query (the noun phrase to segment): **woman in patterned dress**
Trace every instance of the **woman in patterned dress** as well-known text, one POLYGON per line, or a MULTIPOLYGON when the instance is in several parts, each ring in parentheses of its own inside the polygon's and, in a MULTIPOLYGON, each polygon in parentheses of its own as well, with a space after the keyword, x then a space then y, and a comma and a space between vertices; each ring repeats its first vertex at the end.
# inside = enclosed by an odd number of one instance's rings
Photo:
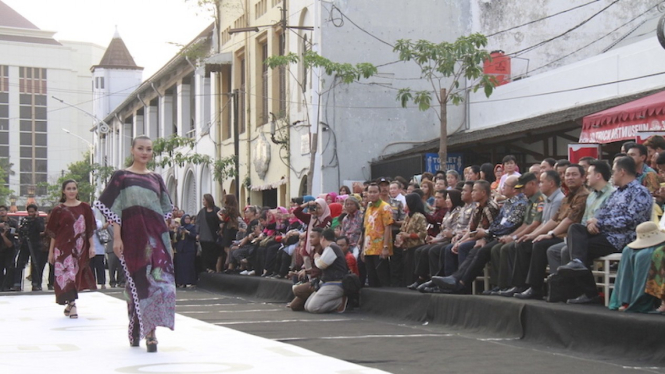
POLYGON ((60 204, 53 209, 45 231, 50 238, 48 261, 54 266, 54 287, 57 303, 61 305, 67 305, 64 311, 65 316, 73 319, 78 318, 77 308, 75 302, 78 297, 78 291, 89 289, 92 290, 96 289, 94 277, 89 265, 90 258, 95 256, 93 237, 96 227, 94 216, 91 208, 87 203, 79 201, 77 181, 68 180, 63 183, 60 204))
POLYGON ((133 163, 129 168, 115 172, 96 205, 114 226, 113 251, 121 260, 127 278, 125 294, 128 304, 130 346, 137 347, 141 338, 145 337, 148 352, 156 352, 157 346, 155 331, 156 326, 168 327, 173 331, 175 314, 175 290, 173 256, 168 226, 165 221, 171 219, 173 206, 161 176, 150 171, 147 166, 153 155, 152 142, 147 136, 138 136, 132 141, 131 152, 133 163))

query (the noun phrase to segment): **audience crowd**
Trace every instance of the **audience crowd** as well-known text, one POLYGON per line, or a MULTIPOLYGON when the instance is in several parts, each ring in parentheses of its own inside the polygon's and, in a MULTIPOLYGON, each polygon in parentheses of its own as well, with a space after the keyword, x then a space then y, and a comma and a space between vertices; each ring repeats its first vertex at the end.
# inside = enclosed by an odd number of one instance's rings
MULTIPOLYGON (((491 287, 482 291, 482 295, 566 302, 570 304, 600 303, 605 295, 600 295, 592 272, 595 259, 613 253, 622 253, 614 291, 609 301, 610 309, 665 313, 665 220, 661 221, 665 199, 665 139, 654 135, 643 145, 628 141, 611 162, 585 157, 575 163, 565 160, 546 159, 520 174, 515 156, 506 155, 500 164, 470 165, 461 173, 451 170, 413 176, 410 180, 399 176, 383 177, 325 194, 292 198, 290 206, 273 208, 248 205, 241 211, 234 195, 226 195, 220 208, 209 193, 203 196, 202 209, 195 215, 177 209, 171 227, 177 287, 195 286, 200 272, 227 273, 291 280, 295 297, 289 304, 290 309, 320 313, 346 310, 347 303, 358 304, 349 281, 368 287, 404 287, 424 293, 471 294, 475 280, 487 270, 491 287)), ((7 207, 0 206, 0 280, 3 290, 19 290, 23 269, 30 260, 34 275, 45 267, 38 244, 43 222, 32 224, 34 213, 20 226, 24 235, 18 234, 19 224, 6 216, 7 207)), ((92 266, 98 270, 98 284, 106 285, 104 266, 109 270, 109 286, 124 286, 124 275, 112 250, 112 238, 105 223, 98 222, 98 244, 92 266)), ((33 291, 41 288, 41 277, 35 276, 33 291)))

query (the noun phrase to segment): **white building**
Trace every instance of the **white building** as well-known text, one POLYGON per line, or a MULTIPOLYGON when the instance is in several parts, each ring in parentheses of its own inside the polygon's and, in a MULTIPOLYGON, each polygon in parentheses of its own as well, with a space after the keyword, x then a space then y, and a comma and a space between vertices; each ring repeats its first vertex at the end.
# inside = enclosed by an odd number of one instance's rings
POLYGON ((42 30, 0 1, 0 158, 10 158, 15 175, 9 177, 9 186, 17 197, 17 205, 23 205, 29 193, 34 190, 40 203, 39 195, 45 195, 45 187, 39 187, 40 183, 57 181, 69 164, 83 159, 83 154, 91 148, 92 137, 89 130, 93 122, 89 115, 92 109, 92 99, 90 66, 99 61, 104 51, 102 47, 88 43, 61 41, 54 39, 55 32, 42 30), (82 110, 68 106, 52 97, 59 99, 82 110))

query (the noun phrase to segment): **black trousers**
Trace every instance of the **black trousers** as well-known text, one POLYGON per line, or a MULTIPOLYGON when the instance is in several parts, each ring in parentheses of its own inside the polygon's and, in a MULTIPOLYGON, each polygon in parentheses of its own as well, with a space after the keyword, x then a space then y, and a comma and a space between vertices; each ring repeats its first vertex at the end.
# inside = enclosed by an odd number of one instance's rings
MULTIPOLYGON (((585 226, 581 224, 573 224, 569 229, 567 239, 567 244, 571 259, 577 259, 583 262, 589 269, 595 259, 618 251, 607 239, 603 233, 594 235, 590 234, 585 226)), ((577 281, 577 285, 589 298, 598 295, 598 292, 595 281, 590 269, 578 276, 577 281)), ((604 296, 609 298, 609 295, 604 296)))
POLYGON ((512 286, 519 287, 525 287, 529 268, 532 250, 532 241, 523 241, 525 242, 515 243, 515 252, 513 262, 512 286))
POLYGON ((435 245, 427 244, 422 246, 415 248, 413 255, 414 269, 414 273, 418 278, 425 279, 429 278, 430 274, 429 257, 429 250, 435 245))
POLYGON ((395 247, 393 249, 393 254, 390 258, 389 264, 390 272, 390 287, 406 287, 405 272, 405 263, 404 265, 405 258, 404 249, 395 247))
POLYGON ((551 239, 546 239, 533 243, 528 275, 526 282, 533 290, 539 293, 543 293, 543 289, 546 270, 548 264, 547 253, 548 248, 556 244, 562 243, 564 239, 556 238, 551 239))
POLYGON ((95 255, 90 261, 90 266, 94 274, 97 284, 101 285, 105 285, 106 283, 105 256, 106 255, 95 255))
POLYGON ((216 268, 217 260, 220 254, 221 248, 217 243, 213 242, 200 242, 202 249, 202 257, 203 267, 207 270, 215 270, 216 268))
POLYGON ((0 290, 6 291, 13 286, 13 274, 15 254, 15 248, 2 248, 0 251, 0 290))
POLYGON ((454 278, 464 283, 465 287, 467 291, 471 289, 471 285, 475 278, 482 274, 485 266, 491 259, 491 250, 498 242, 497 240, 493 240, 482 247, 475 247, 470 250, 464 261, 453 275, 454 278))
POLYGON ((377 255, 365 255, 365 267, 366 267, 368 283, 369 287, 386 287, 390 286, 391 279, 390 266, 390 262, 386 259, 382 259, 377 255))
POLYGON ((43 280, 43 274, 45 266, 48 260, 48 252, 38 250, 34 252, 34 256, 32 257, 31 266, 32 283, 33 287, 41 287, 43 280))
POLYGON ((415 275, 415 252, 420 248, 424 246, 416 246, 418 247, 407 248, 403 249, 403 256, 404 282, 408 285, 412 284, 417 278, 415 275))
POLYGON ((440 243, 430 246, 428 253, 429 263, 429 275, 433 276, 436 275, 442 274, 443 266, 445 263, 444 249, 451 243, 447 242, 440 243))

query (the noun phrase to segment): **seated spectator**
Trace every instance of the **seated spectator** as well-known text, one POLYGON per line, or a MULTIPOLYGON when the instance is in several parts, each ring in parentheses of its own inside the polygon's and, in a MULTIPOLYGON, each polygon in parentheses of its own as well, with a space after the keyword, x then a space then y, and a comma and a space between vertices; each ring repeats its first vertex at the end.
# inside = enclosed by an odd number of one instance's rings
POLYGON ((549 170, 554 170, 554 168, 556 164, 556 160, 552 158, 546 158, 540 163, 541 169, 541 173, 543 173, 549 170))
POLYGON ((306 301, 304 306, 305 310, 311 313, 327 313, 333 311, 342 312, 345 310, 347 301, 342 286, 342 279, 348 272, 345 256, 339 246, 335 242, 334 231, 330 228, 323 230, 320 240, 320 244, 323 249, 321 253, 317 252, 314 256, 315 265, 321 270, 321 276, 317 288, 309 297, 306 301))
POLYGON ((340 248, 344 254, 346 260, 347 266, 351 272, 359 276, 361 276, 357 265, 357 261, 355 257, 350 250, 349 241, 348 237, 342 236, 336 239, 336 243, 340 248))
POLYGON ((610 310, 637 312, 650 312, 655 308, 654 303, 660 301, 645 291, 654 252, 658 250, 662 251, 665 247, 665 233, 659 231, 657 223, 649 221, 639 225, 636 230, 637 239, 629 244, 623 249, 621 259, 609 305, 610 310))
POLYGON ((389 194, 390 198, 395 199, 401 202, 404 207, 406 204, 405 196, 401 193, 402 191, 402 186, 400 182, 396 181, 392 181, 389 186, 389 194))
POLYGON ((513 296, 522 299, 542 299, 544 292, 543 288, 548 263, 547 252, 550 247, 563 242, 570 225, 581 222, 584 213, 589 192, 583 184, 584 178, 584 170, 580 165, 572 164, 566 168, 565 175, 569 190, 569 194, 563 199, 559 210, 555 216, 532 233, 526 237, 520 248, 516 253, 513 277, 513 282, 523 283, 525 271, 528 267, 526 284, 530 287, 523 292, 517 293, 513 296), (528 266, 525 265, 528 258, 528 266))
POLYGON ((448 170, 446 173, 446 181, 448 188, 446 189, 453 189, 460 180, 460 177, 458 172, 454 170, 448 170))
POLYGON ((415 194, 406 195, 408 214, 395 238, 395 246, 402 249, 404 256, 404 271, 405 283, 412 284, 414 276, 414 251, 419 247, 425 244, 425 239, 427 235, 427 225, 426 214, 424 210, 423 203, 419 195, 415 194))
POLYGON ((434 180, 434 176, 432 173, 428 172, 423 172, 421 176, 421 181, 428 180, 433 182, 434 180))
POLYGON ((578 164, 584 168, 585 174, 586 175, 588 175, 588 171, 591 164, 591 162, 595 161, 596 159, 592 157, 588 156, 586 156, 579 159, 578 164))
POLYGON ((434 189, 435 191, 448 189, 446 188, 449 186, 447 185, 446 178, 445 176, 437 175, 437 177, 435 177, 435 185, 434 189))
POLYGON ((476 165, 472 165, 464 169, 464 180, 473 181, 480 180, 480 166, 476 165))
POLYGON ((498 244, 492 248, 491 259, 492 267, 490 283, 497 285, 496 289, 490 290, 489 295, 513 296, 504 293, 509 291, 512 284, 512 273, 516 242, 522 237, 531 233, 542 223, 545 203, 545 197, 539 189, 539 180, 534 173, 529 172, 521 175, 515 188, 520 189, 528 200, 522 224, 519 228, 510 234, 498 238, 498 244), (498 264, 497 269, 493 269, 495 264, 498 264))
POLYGON ((480 166, 479 176, 479 180, 485 180, 492 185, 495 182, 496 178, 494 172, 494 166, 490 163, 485 163, 480 166))
POLYGON ((632 157, 622 157, 615 160, 613 170, 613 180, 618 189, 609 196, 605 202, 596 213, 594 218, 589 219, 585 225, 581 224, 572 225, 568 231, 567 242, 570 255, 572 261, 557 270, 559 274, 576 274, 577 283, 582 295, 566 302, 573 304, 595 303, 600 301, 594 278, 590 269, 594 259, 601 256, 620 251, 630 242, 635 239, 635 229, 639 224, 650 220, 653 200, 648 190, 636 180, 636 164, 632 157))
POLYGON ((499 184, 501 179, 503 175, 503 171, 504 169, 502 164, 496 164, 494 168, 494 180, 491 184, 491 189, 494 193, 498 193, 499 184))
POLYGON ((427 206, 426 210, 430 211, 433 209, 434 203, 435 185, 432 181, 426 180, 421 182, 421 189, 423 192, 423 198, 422 196, 423 201, 427 206))
MULTIPOLYGON (((527 201, 520 189, 515 188, 518 184, 518 176, 512 175, 505 179, 501 194, 507 198, 498 214, 492 221, 488 228, 478 228, 475 236, 477 240, 475 245, 457 271, 448 277, 433 276, 431 281, 442 289, 470 292, 473 280, 482 273, 483 269, 491 257, 491 251, 494 246, 499 244, 498 237, 511 234, 521 225, 527 205, 527 201)), ((499 264, 493 266, 498 268, 499 264)), ((489 187, 486 192, 489 194, 489 187)))
POLYGON ((656 161, 659 155, 665 152, 665 139, 661 136, 657 135, 653 135, 646 140, 643 145, 647 147, 648 152, 647 163, 650 166, 654 169, 657 169, 657 163, 656 161))
MULTIPOLYGON (((585 210, 581 223, 585 224, 591 219, 606 200, 616 189, 609 182, 611 175, 611 167, 604 161, 592 161, 587 176, 587 185, 591 190, 587 198, 585 210)), ((551 246, 547 251, 548 261, 551 274, 555 274, 559 266, 568 263, 570 259, 569 253, 566 242, 551 246)))
POLYGON ((656 171, 648 166, 647 163, 648 150, 644 145, 634 143, 628 147, 627 155, 635 160, 636 168, 636 178, 639 183, 647 188, 651 194, 660 188, 659 180, 656 171))
POLYGON ((661 300, 661 304, 654 312, 662 314, 665 314, 665 277, 663 274, 665 267, 665 248, 661 247, 654 251, 647 279, 645 292, 654 297, 661 300))

